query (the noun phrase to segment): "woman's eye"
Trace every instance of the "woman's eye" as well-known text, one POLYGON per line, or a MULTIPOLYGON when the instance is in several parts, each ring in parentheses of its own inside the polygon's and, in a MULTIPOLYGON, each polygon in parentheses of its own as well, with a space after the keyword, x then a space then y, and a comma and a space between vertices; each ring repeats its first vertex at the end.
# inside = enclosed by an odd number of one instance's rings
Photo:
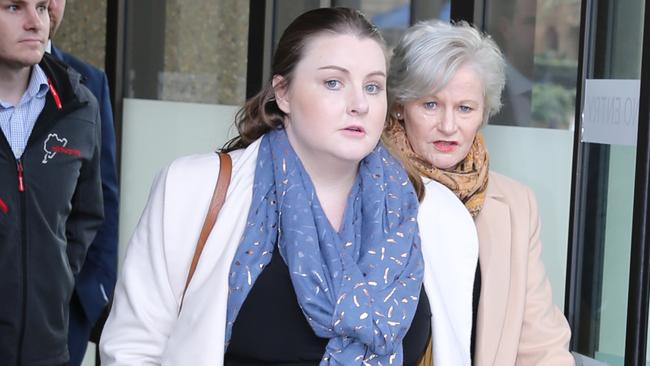
POLYGON ((423 105, 425 109, 430 110, 432 110, 436 108, 437 106, 437 102, 431 101, 427 102, 426 101, 423 105))
POLYGON ((365 86, 365 88, 367 93, 373 95, 380 93, 382 89, 380 85, 376 84, 369 84, 365 86))
POLYGON ((460 111, 465 113, 470 112, 474 109, 473 108, 465 105, 461 105, 459 108, 460 111))
POLYGON ((340 89, 341 85, 341 82, 337 80, 326 80, 324 83, 327 88, 332 90, 336 90, 340 89))

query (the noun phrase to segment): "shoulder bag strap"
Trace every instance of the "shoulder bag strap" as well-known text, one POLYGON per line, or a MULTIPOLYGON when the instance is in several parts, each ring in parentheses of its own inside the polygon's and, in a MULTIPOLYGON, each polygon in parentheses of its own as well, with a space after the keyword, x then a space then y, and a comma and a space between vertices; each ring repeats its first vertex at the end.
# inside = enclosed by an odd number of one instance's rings
POLYGON ((231 178, 232 166, 232 161, 229 154, 219 152, 220 165, 220 169, 217 181, 210 204, 194 253, 179 307, 179 314, 183 303, 184 297, 195 271, 202 252, 208 237, 213 228, 220 210, 223 205, 231 178))

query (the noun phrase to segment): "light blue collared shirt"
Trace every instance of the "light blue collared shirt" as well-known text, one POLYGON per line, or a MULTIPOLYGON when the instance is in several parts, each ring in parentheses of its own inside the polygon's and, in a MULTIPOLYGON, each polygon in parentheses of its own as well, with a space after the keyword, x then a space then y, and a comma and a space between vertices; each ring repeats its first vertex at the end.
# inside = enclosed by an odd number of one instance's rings
POLYGON ((27 142, 34 126, 45 105, 47 93, 49 89, 47 76, 39 65, 33 65, 31 74, 28 86, 17 105, 12 105, 0 99, 0 127, 11 147, 16 159, 21 157, 26 147, 27 142))

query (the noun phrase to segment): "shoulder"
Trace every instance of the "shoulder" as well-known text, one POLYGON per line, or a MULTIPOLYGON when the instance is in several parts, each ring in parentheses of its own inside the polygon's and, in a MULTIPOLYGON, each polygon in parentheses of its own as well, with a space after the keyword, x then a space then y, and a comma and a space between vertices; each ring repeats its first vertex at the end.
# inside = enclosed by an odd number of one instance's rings
POLYGON ((218 174, 219 168, 219 159, 217 153, 205 153, 180 157, 170 163, 165 170, 166 170, 167 181, 174 181, 179 180, 183 181, 188 180, 200 181, 209 178, 214 175, 218 174))
MULTIPOLYGON (((213 153, 191 155, 182 157, 175 160, 165 169, 166 181, 167 186, 190 193, 195 192, 193 189, 198 189, 203 186, 207 186, 214 187, 220 169, 219 162, 219 157, 217 153, 213 153)), ((232 160, 232 174, 231 183, 236 184, 242 177, 246 177, 251 180, 254 175, 259 145, 261 139, 259 139, 245 149, 236 150, 228 153, 232 160)))
POLYGON ((504 175, 496 172, 490 171, 489 174, 489 186, 502 193, 514 190, 518 192, 528 191, 531 189, 524 184, 514 179, 504 175))
POLYGON ((480 214, 477 217, 477 226, 480 233, 485 226, 490 226, 502 222, 504 216, 509 214, 511 227, 520 229, 529 228, 538 221, 538 204, 534 193, 529 187, 513 179, 497 173, 490 172, 488 185, 485 202, 480 214))
MULTIPOLYGON (((87 86, 80 83, 74 85, 73 83, 74 94, 83 105, 76 111, 72 114, 77 118, 80 118, 95 125, 97 130, 101 131, 101 120, 99 108, 99 103, 94 95, 87 86)), ((70 70, 71 81, 75 74, 74 70, 70 70)))
POLYGON ((533 191, 526 185, 516 180, 496 172, 490 172, 487 191, 487 195, 489 198, 493 198, 504 201, 511 206, 519 206, 530 201, 535 199, 533 191))
POLYGON ((102 80, 104 77, 104 72, 98 68, 90 64, 83 61, 72 55, 65 52, 61 51, 63 61, 89 80, 96 81, 102 80))
MULTIPOLYGON (((80 101, 88 103, 89 108, 91 108, 95 112, 99 110, 99 103, 95 95, 88 86, 83 84, 84 83, 80 83, 74 86, 75 90, 75 94, 76 94, 80 101)), ((71 70, 71 78, 72 74, 73 70, 71 70)))

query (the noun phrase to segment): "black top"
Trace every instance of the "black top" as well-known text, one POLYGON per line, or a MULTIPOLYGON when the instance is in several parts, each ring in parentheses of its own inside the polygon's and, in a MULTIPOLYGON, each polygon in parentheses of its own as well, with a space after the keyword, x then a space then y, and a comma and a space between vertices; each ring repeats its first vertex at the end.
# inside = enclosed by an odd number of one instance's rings
POLYGON ((476 341, 476 329, 478 310, 479 302, 480 298, 481 284, 481 277, 480 266, 477 262, 477 266, 475 272, 475 279, 473 289, 472 325, 471 338, 471 358, 473 362, 474 360, 476 341))
MULTIPOLYGON (((248 366, 264 364, 279 366, 311 366, 320 364, 328 339, 316 336, 299 307, 286 264, 276 248, 269 264, 258 277, 243 304, 233 326, 230 344, 225 355, 224 366, 248 366)), ((431 332, 431 314, 428 300, 423 286, 413 322, 403 341, 404 357, 404 365, 415 365, 426 349, 431 332)))

